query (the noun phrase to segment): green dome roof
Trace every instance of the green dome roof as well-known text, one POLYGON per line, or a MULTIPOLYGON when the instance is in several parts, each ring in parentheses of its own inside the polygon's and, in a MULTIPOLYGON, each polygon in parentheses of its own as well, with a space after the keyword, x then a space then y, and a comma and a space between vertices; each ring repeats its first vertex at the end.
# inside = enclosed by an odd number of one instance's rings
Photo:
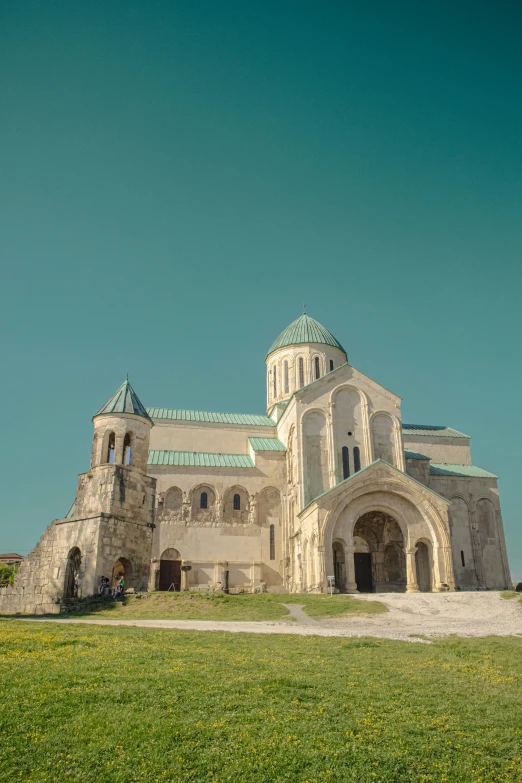
POLYGON ((303 314, 283 331, 272 345, 267 355, 285 346, 294 345, 305 343, 312 343, 329 345, 338 349, 346 354, 345 350, 335 337, 323 326, 315 320, 307 315, 303 314))

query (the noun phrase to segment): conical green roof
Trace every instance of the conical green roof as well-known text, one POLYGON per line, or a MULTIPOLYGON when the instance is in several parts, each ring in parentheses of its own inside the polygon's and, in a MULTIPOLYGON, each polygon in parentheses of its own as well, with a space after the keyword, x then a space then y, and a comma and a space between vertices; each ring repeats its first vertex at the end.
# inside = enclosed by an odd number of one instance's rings
POLYGON ((115 393, 95 415, 126 413, 135 415, 146 419, 152 421, 143 405, 133 389, 127 378, 115 393))
POLYGON ((271 347, 267 355, 285 346, 307 343, 312 343, 329 345, 337 348, 346 354, 345 350, 335 337, 323 326, 317 321, 306 314, 303 314, 283 331, 271 347))

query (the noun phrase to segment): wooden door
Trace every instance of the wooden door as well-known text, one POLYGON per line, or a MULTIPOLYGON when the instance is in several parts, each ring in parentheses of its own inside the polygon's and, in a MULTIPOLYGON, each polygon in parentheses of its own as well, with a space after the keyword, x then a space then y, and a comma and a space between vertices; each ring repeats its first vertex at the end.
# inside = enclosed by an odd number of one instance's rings
POLYGON ((357 586, 358 592, 373 592, 373 587, 371 553, 354 553, 355 575, 355 579, 357 586))
POLYGON ((160 560, 160 568, 159 591, 167 591, 174 584, 174 590, 179 591, 181 584, 181 560, 160 560))

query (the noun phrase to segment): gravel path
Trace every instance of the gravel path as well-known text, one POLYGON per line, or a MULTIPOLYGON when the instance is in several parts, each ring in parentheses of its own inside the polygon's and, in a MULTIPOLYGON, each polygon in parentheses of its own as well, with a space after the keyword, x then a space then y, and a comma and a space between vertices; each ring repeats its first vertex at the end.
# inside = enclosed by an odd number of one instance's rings
POLYGON ((37 622, 62 622, 95 625, 128 626, 151 628, 239 632, 347 637, 369 636, 414 642, 429 643, 425 637, 435 638, 452 634, 465 637, 498 636, 522 636, 522 606, 516 597, 509 600, 501 599, 498 592, 465 592, 460 593, 355 595, 358 600, 380 600, 389 608, 389 613, 374 615, 348 615, 344 617, 323 619, 307 617, 300 605, 292 604, 286 605, 290 613, 290 619, 273 622, 250 622, 183 620, 126 620, 65 618, 17 618, 24 621, 37 622))

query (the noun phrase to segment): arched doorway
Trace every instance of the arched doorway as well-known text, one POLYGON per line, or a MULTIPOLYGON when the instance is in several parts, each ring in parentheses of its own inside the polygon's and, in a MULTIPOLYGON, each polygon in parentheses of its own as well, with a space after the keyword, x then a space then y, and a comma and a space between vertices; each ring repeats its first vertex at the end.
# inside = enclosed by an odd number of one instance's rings
POLYGON ((430 560, 429 550, 427 544, 423 542, 418 542, 415 556, 415 560, 418 586, 421 592, 427 592, 431 591, 431 583, 430 560))
POLYGON ((170 588, 176 591, 180 591, 181 585, 181 555, 176 549, 170 548, 163 552, 160 559, 159 584, 158 590, 167 592, 170 588))
POLYGON ((333 558, 335 582, 336 588, 342 593, 344 593, 346 589, 346 582, 345 559, 344 549, 342 545, 338 540, 333 543, 333 558))
POLYGON ((72 598, 77 597, 77 590, 76 583, 81 563, 81 553, 79 547, 73 547, 68 554, 65 573, 63 598, 72 598))
POLYGON ((355 579, 359 592, 406 592, 406 565, 403 534, 396 520, 388 514, 378 511, 364 513, 356 522, 353 533, 356 546, 354 555, 355 579))
POLYGON ((114 563, 111 580, 111 587, 114 588, 119 584, 122 577, 124 581, 124 590, 133 587, 133 571, 131 563, 127 558, 121 557, 114 563))

